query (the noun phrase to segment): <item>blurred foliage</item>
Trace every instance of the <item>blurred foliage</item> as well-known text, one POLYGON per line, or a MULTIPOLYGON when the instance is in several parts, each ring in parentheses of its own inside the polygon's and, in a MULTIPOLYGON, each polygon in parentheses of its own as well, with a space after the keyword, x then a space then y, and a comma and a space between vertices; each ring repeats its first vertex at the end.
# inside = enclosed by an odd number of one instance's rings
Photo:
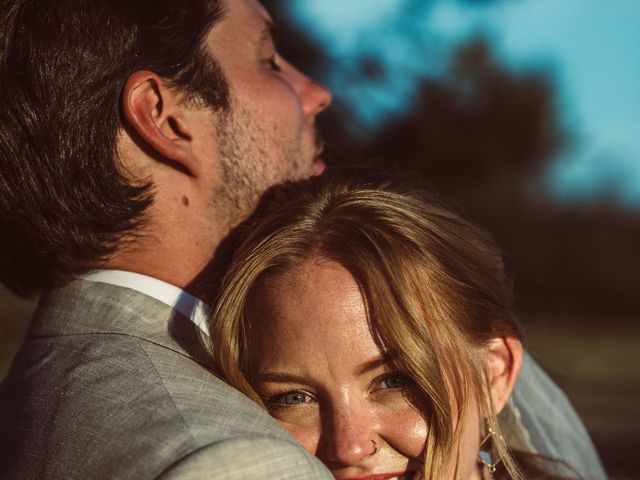
POLYGON ((480 186, 484 190, 504 182, 500 189, 509 188, 515 195, 522 190, 528 180, 558 150, 563 138, 554 108, 552 87, 544 76, 532 74, 517 76, 504 70, 494 61, 487 43, 479 38, 457 50, 449 76, 443 80, 423 79, 416 98, 408 112, 384 125, 380 132, 368 141, 364 151, 366 157, 379 156, 395 160, 402 165, 418 172, 442 189, 462 197, 480 186))

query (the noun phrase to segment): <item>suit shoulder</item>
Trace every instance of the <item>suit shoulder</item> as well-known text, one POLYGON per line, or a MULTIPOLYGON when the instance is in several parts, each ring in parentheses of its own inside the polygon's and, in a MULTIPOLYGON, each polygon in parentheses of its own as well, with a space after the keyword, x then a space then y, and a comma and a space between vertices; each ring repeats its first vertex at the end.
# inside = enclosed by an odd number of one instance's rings
POLYGON ((245 396, 219 379, 210 371, 190 358, 152 343, 140 341, 139 345, 144 351, 150 366, 157 377, 156 384, 162 388, 174 409, 198 443, 206 443, 218 439, 234 438, 240 435, 251 435, 260 434, 290 442, 291 438, 278 426, 277 422, 245 396))
POLYGON ((293 441, 276 423, 249 400, 215 377, 207 370, 180 352, 130 336, 100 334, 29 340, 20 353, 0 389, 0 422, 3 434, 0 438, 0 471, 16 473, 17 478, 28 478, 31 471, 47 472, 47 478, 65 478, 71 465, 80 478, 153 478, 176 461, 205 446, 244 437, 264 437, 293 445, 293 441), (30 458, 40 458, 38 462, 26 461, 30 458))
POLYGON ((329 480, 333 478, 326 468, 300 446, 265 437, 255 438, 236 438, 207 445, 179 460, 159 476, 157 480, 180 480, 213 479, 237 480, 246 479, 292 480, 302 478, 312 480, 329 480))

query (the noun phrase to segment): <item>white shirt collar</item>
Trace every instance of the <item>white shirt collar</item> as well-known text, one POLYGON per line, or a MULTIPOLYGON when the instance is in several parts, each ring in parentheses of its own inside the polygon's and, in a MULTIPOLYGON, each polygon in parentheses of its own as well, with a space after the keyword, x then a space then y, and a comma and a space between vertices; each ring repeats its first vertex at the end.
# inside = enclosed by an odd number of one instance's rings
POLYGON ((188 318, 207 335, 208 333, 208 319, 211 313, 211 307, 207 304, 188 293, 178 287, 161 280, 142 274, 120 270, 95 270, 79 277, 84 280, 109 284, 134 290, 153 298, 172 308, 188 318))

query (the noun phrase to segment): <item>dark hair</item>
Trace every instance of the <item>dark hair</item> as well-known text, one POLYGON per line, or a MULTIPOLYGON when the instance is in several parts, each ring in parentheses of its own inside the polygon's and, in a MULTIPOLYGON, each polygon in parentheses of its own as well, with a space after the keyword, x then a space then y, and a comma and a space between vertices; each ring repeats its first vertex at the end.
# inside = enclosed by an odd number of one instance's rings
POLYGON ((145 222, 144 214, 153 197, 151 183, 132 185, 120 171, 116 151, 117 134, 122 125, 121 94, 127 78, 136 71, 149 70, 170 81, 171 86, 183 90, 187 101, 226 111, 229 107, 228 85, 220 68, 204 49, 203 42, 211 27, 224 16, 223 1, 213 0, 3 0, 0 10, 0 281, 18 294, 26 295, 64 283, 72 276, 87 271, 109 256, 145 222))

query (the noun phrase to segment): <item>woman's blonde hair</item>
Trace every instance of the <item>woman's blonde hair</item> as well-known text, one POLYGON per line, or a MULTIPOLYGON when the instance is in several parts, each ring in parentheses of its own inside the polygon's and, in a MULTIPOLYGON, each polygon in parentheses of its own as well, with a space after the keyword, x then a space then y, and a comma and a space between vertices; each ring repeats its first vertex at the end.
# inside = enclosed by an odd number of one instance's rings
MULTIPOLYGON (((356 280, 365 298, 372 335, 383 352, 389 353, 395 364, 415 380, 419 392, 413 404, 421 410, 429 427, 424 453, 425 479, 441 478, 452 451, 457 451, 462 419, 471 398, 478 401, 481 414, 496 432, 499 428, 490 398, 482 347, 495 337, 521 335, 512 311, 512 292, 504 268, 503 256, 489 236, 444 205, 424 186, 388 174, 361 168, 342 168, 306 181, 275 189, 265 200, 266 205, 247 225, 223 284, 211 326, 211 350, 219 375, 262 406, 262 401, 251 386, 251 347, 247 342, 245 308, 257 284, 315 257, 330 259, 347 269, 356 280)), ((502 442, 495 442, 502 460, 503 476, 521 478, 513 460, 502 442)))

